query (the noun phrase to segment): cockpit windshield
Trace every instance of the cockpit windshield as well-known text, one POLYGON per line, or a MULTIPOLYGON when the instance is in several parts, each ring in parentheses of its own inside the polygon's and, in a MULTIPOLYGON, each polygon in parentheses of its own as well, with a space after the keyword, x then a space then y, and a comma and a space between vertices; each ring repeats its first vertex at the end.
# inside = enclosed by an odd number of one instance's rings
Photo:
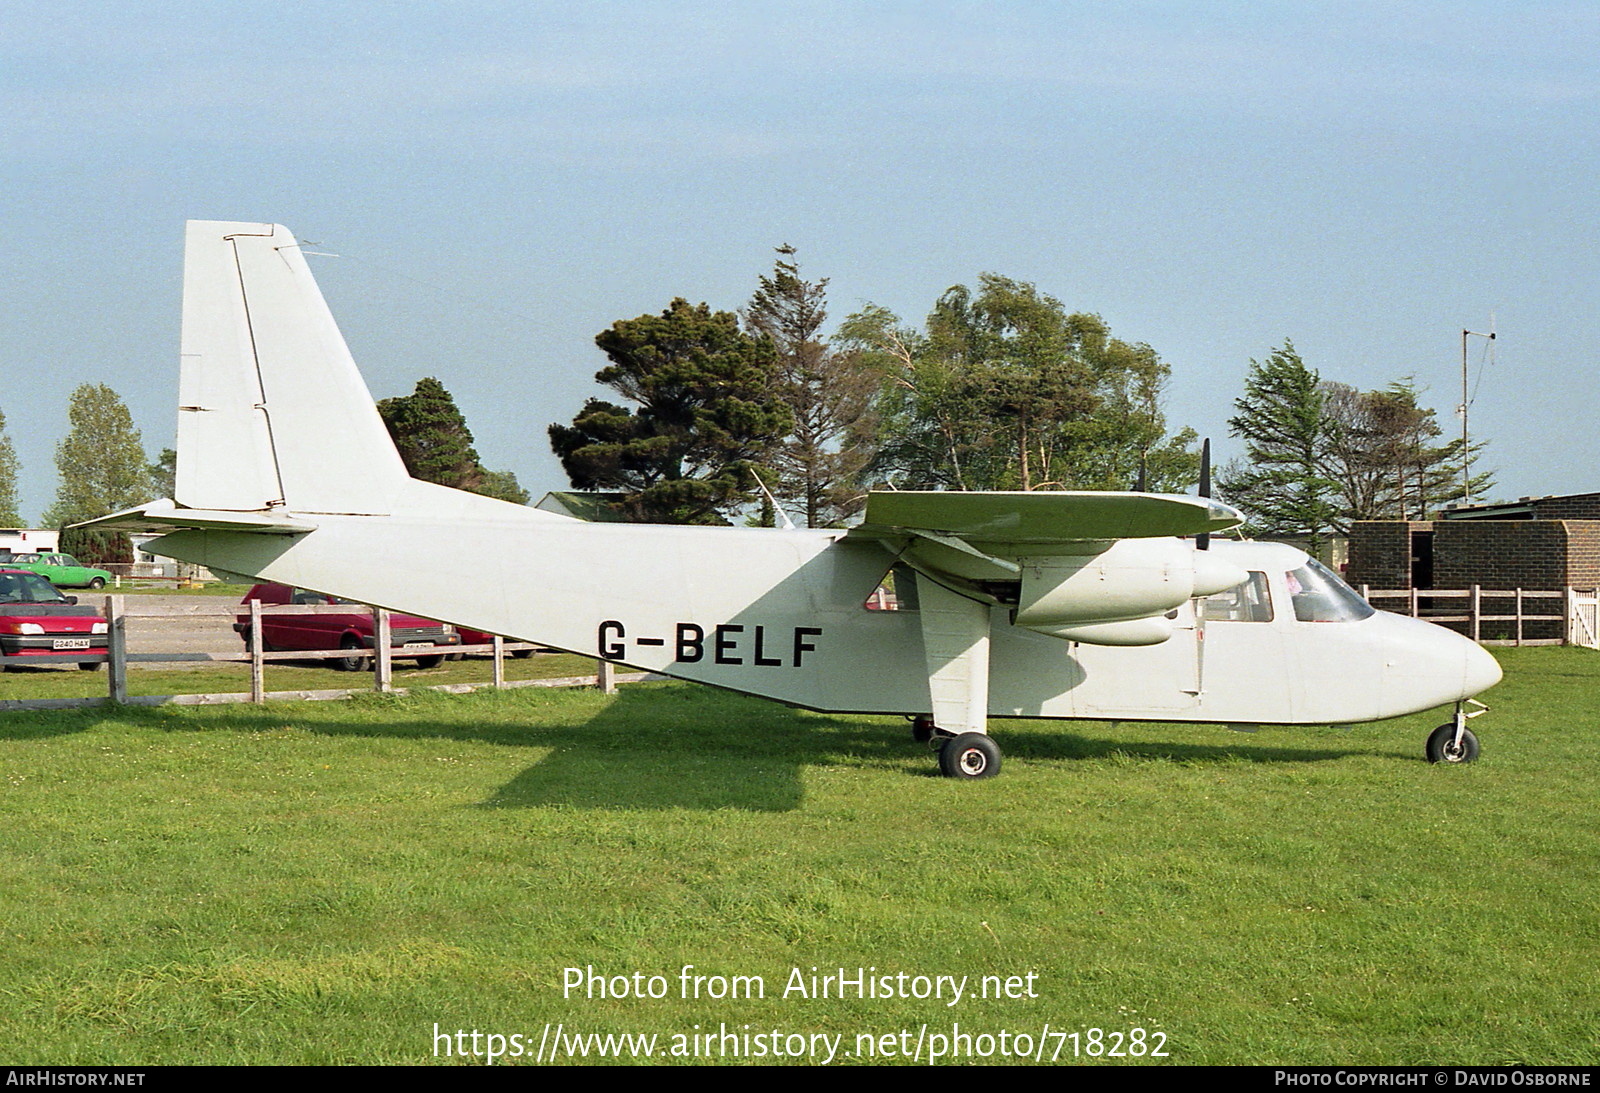
POLYGON ((1375 614, 1375 610, 1339 577, 1315 559, 1308 559, 1306 564, 1286 575, 1296 619, 1303 622, 1349 622, 1367 618, 1375 614))

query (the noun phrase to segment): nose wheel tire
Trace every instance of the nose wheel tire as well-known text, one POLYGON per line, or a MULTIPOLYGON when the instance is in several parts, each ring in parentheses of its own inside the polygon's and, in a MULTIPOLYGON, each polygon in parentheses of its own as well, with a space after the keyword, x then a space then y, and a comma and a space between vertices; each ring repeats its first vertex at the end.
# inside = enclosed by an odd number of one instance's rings
POLYGON ((992 777, 999 773, 1001 762, 1001 753, 997 744, 985 733, 968 732, 957 735, 945 742, 939 753, 940 772, 945 776, 959 779, 974 780, 992 777))
POLYGON ((1479 744, 1474 734, 1469 730, 1463 730, 1458 744, 1456 740, 1456 726, 1451 722, 1438 727, 1429 736, 1426 747, 1426 758, 1431 763, 1469 763, 1475 761, 1479 754, 1479 744))

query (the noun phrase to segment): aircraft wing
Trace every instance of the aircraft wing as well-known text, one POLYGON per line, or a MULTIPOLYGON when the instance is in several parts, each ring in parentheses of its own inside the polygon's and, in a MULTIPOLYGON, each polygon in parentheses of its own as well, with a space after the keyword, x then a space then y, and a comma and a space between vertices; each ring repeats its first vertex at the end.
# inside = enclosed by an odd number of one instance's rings
POLYGON ((868 533, 891 531, 931 532, 974 542, 1001 544, 1036 544, 1181 536, 1229 530, 1243 522, 1240 514, 1230 507, 1208 499, 1175 495, 1100 491, 1025 491, 1003 492, 914 491, 875 491, 870 494, 862 527, 868 533))
POLYGON ((987 604, 1009 605, 1013 623, 1051 636, 1098 644, 1139 645, 1163 642, 1173 629, 1165 613, 1190 598, 1219 592, 1247 579, 1244 570, 1180 540, 1181 536, 1224 531, 1243 523, 1238 511, 1208 499, 1172 495, 1108 492, 882 492, 870 493, 864 523, 850 537, 880 540, 917 573, 927 647, 935 649, 948 631, 961 634, 958 653, 963 659, 988 627, 987 604))

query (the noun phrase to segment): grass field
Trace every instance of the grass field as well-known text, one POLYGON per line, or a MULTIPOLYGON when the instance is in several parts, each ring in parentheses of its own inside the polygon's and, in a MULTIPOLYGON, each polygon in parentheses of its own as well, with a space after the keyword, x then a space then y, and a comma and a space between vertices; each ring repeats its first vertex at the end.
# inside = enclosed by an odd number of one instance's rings
POLYGON ((11 1063, 437 1063, 435 1028, 521 1036, 530 1055, 548 1022, 571 1033, 658 1033, 661 1054, 694 1030, 842 1035, 839 1062, 870 1034, 1023 1034, 1070 1059, 1098 1042, 1087 1029, 1160 1033, 1171 1063, 1595 1063, 1600 1060, 1600 826, 1594 821, 1600 654, 1561 648, 1503 651, 1506 679, 1477 723, 1484 759, 1472 767, 1430 767, 1421 744, 1442 713, 1345 731, 997 722, 1007 768, 997 780, 961 785, 933 776, 934 762, 896 719, 819 716, 686 685, 636 685, 611 698, 585 690, 432 695, 251 707, 119 709, 3 715, 0 722, 5 831, 0 841, 0 1027, 11 1063), (782 997, 791 969, 972 977, 963 1001, 782 997), (588 966, 605 975, 662 975, 665 999, 563 997, 563 968, 588 966), (764 977, 765 999, 679 999, 683 964, 704 975, 764 977), (1032 975, 1035 998, 974 999, 980 976, 1032 975))

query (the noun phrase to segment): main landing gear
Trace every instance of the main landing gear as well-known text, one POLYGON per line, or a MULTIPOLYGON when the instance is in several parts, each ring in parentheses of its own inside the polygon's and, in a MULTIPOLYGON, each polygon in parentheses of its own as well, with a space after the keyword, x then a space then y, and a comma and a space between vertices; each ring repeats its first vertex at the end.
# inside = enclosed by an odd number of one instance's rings
POLYGON ((970 780, 989 778, 998 774, 1001 767, 1001 752, 999 747, 987 733, 973 732, 953 734, 937 728, 930 716, 923 715, 912 718, 912 738, 919 743, 932 743, 938 754, 940 772, 947 777, 970 780))

